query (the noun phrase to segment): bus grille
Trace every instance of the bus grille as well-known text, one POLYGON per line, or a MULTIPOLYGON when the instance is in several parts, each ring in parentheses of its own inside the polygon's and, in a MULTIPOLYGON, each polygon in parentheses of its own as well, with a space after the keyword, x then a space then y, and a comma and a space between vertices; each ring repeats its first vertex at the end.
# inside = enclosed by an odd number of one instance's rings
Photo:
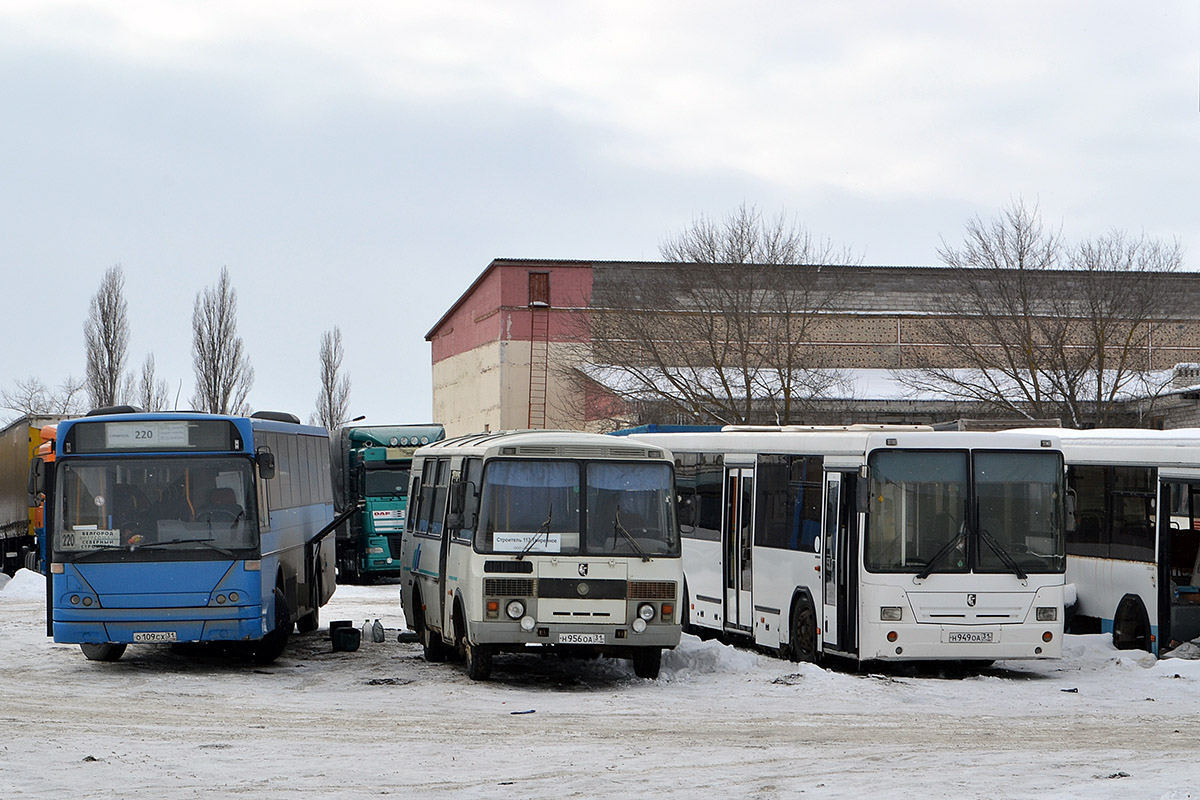
POLYGON ((523 578, 486 578, 484 582, 484 591, 487 596, 521 597, 530 597, 534 595, 534 580, 523 578))
POLYGON ((676 583, 671 581, 630 581, 629 598, 636 600, 671 600, 675 598, 676 590, 676 583))

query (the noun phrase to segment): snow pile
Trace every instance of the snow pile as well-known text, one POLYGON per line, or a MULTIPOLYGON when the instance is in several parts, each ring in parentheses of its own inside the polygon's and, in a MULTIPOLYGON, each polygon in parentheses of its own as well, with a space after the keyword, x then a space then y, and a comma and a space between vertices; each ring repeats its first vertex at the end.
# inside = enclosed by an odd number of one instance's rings
POLYGON ((26 569, 20 569, 12 579, 0 575, 5 580, 0 583, 0 600, 38 600, 45 597, 46 587, 44 575, 26 569))
POLYGON ((676 649, 663 652, 661 676, 669 680, 684 680, 702 675, 723 674, 749 674, 759 667, 760 657, 753 652, 712 641, 702 641, 695 636, 685 635, 676 649))

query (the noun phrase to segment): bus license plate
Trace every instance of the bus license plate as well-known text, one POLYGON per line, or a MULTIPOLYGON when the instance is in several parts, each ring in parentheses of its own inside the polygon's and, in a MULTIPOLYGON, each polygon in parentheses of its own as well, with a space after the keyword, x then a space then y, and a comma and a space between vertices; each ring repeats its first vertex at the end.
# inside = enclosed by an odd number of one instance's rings
POLYGON ((948 643, 993 643, 993 632, 989 631, 975 632, 956 631, 948 633, 948 643))
POLYGON ((601 633, 560 633, 558 639, 558 643, 563 644, 605 644, 605 634, 601 633))
POLYGON ((169 642, 173 642, 177 641, 177 634, 172 630, 167 632, 135 632, 133 635, 133 641, 143 643, 169 642))

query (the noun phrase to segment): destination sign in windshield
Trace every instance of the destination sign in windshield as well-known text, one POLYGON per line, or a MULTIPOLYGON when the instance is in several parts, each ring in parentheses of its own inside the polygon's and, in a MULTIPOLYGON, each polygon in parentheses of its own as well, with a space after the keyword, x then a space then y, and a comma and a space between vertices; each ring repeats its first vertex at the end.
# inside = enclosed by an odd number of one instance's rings
POLYGON ((105 423, 107 449, 176 448, 190 446, 189 433, 189 424, 185 421, 143 421, 133 422, 115 422, 105 423))

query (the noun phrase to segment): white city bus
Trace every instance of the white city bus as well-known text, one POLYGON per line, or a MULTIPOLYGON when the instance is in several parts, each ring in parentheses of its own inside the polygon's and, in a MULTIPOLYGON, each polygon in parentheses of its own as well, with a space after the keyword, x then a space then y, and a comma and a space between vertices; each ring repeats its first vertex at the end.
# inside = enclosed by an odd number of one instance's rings
POLYGON ((413 456, 410 507, 401 547, 403 575, 402 604, 409 627, 419 635, 427 661, 441 661, 454 652, 463 656, 471 679, 488 679, 494 653, 529 649, 583 656, 604 655, 631 658, 638 677, 657 678, 663 648, 673 648, 680 640, 679 604, 683 579, 670 454, 654 446, 592 434, 558 431, 528 431, 472 435, 446 440, 418 449, 413 456))
POLYGON ((1052 436, 946 432, 910 427, 863 426, 812 428, 728 428, 717 432, 634 434, 628 438, 674 453, 685 573, 684 630, 775 649, 798 662, 830 655, 863 661, 1041 659, 1061 656, 1063 621, 1064 547, 1063 458, 1052 436))
POLYGON ((1077 597, 1071 631, 1111 633, 1117 648, 1148 650, 1160 654, 1200 636, 1200 430, 1095 429, 1083 431, 1038 429, 1033 435, 1058 435, 1068 466, 1067 483, 1074 507, 1074 524, 1067 529, 1067 582, 1074 585, 1077 597))

